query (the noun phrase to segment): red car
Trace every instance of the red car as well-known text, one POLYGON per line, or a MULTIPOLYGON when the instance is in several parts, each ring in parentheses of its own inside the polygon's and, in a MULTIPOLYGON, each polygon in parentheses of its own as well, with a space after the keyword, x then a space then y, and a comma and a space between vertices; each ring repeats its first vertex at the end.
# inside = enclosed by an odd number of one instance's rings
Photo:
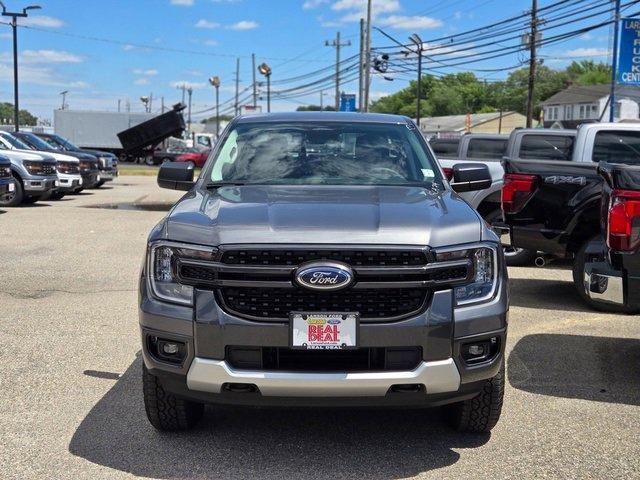
POLYGON ((180 162, 190 162, 194 164, 197 168, 202 168, 208 157, 210 150, 204 150, 200 152, 189 152, 181 154, 175 157, 175 161, 180 162))

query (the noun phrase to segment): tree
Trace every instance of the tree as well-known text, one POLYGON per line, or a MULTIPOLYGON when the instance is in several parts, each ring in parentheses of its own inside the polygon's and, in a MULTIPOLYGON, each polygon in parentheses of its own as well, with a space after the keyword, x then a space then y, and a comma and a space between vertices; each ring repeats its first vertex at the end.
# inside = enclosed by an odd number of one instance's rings
MULTIPOLYGON (((431 75, 425 75, 422 80, 421 107, 424 116, 437 116, 487 112, 502 110, 525 113, 529 74, 528 68, 521 68, 510 73, 506 80, 491 83, 478 79, 472 72, 465 72, 450 74, 437 78, 431 75)), ((535 105, 572 84, 587 85, 610 82, 610 67, 606 64, 589 61, 574 62, 565 69, 561 70, 552 69, 540 62, 536 70, 534 101, 535 105)), ((416 106, 416 81, 411 81, 409 86, 393 94, 381 98, 372 104, 371 110, 375 112, 400 114, 415 118, 416 106)))
MULTIPOLYGON (((216 121, 216 117, 214 116, 212 117, 206 118, 200 121, 200 123, 204 124, 209 123, 215 123, 216 121)), ((224 121, 228 121, 232 120, 233 116, 229 115, 220 115, 219 118, 221 122, 224 121)))
MULTIPOLYGON (((6 102, 2 102, 0 105, 0 121, 5 124, 13 124, 14 112, 14 104, 6 102)), ((19 123, 22 125, 26 125, 35 126, 37 123, 37 117, 33 115, 27 110, 19 110, 19 123)))

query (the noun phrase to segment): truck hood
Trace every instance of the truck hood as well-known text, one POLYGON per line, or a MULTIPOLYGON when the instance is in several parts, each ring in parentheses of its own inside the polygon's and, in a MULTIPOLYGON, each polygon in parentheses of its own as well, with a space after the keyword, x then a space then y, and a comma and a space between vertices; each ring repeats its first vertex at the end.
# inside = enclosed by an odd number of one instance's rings
POLYGON ((49 154, 38 154, 33 151, 19 150, 2 150, 2 155, 12 160, 31 160, 36 161, 47 160, 51 160, 54 158, 49 154))
MULTIPOLYGON (((75 157, 70 155, 57 152, 47 151, 41 151, 35 150, 29 153, 34 153, 44 156, 42 157, 47 157, 55 159, 57 161, 71 162, 75 163, 79 163, 79 160, 75 157)), ((27 152, 24 150, 18 150, 22 152, 27 152)))
POLYGON ((449 190, 436 192, 417 187, 377 186, 229 186, 210 191, 196 188, 184 196, 172 209, 165 219, 164 237, 173 240, 208 245, 268 243, 421 245, 435 247, 479 241, 481 237, 482 226, 480 216, 454 193, 449 190))

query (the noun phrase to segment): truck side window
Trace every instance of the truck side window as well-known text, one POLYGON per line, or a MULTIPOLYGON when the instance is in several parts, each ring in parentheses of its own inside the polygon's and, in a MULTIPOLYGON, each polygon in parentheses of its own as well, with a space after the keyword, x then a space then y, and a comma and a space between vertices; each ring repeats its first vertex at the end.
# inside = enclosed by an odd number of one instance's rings
POLYGON ((457 158, 459 139, 434 139, 429 142, 432 149, 438 158, 457 158))
POLYGON ((574 145, 574 137, 561 135, 523 135, 521 142, 520 149, 519 158, 524 159, 551 160, 570 161, 572 157, 574 145))
POLYGON ((636 164, 640 164, 640 132, 636 131, 616 130, 604 130, 596 133, 592 159, 595 162, 608 162, 615 163, 636 164))
POLYGON ((507 139, 473 138, 469 142, 467 152, 467 158, 480 159, 490 159, 501 160, 506 153, 507 143, 507 139))

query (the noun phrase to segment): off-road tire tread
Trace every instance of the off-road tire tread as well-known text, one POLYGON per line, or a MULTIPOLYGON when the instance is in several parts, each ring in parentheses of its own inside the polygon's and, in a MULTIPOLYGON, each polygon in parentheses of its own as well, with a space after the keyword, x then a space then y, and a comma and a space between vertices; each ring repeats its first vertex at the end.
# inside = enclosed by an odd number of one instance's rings
POLYGON ((490 431, 497 423, 500 417, 503 403, 504 391, 504 366, 503 364, 497 375, 492 378, 487 380, 480 393, 476 397, 450 406, 450 410, 449 421, 456 430, 461 431, 475 433, 485 433, 490 431))
POLYGON ((161 431, 176 431, 187 430, 196 425, 203 415, 204 409, 204 405, 200 403, 192 402, 179 398, 170 393, 165 391, 157 377, 149 373, 143 364, 143 392, 145 408, 148 420, 155 428, 161 431))

